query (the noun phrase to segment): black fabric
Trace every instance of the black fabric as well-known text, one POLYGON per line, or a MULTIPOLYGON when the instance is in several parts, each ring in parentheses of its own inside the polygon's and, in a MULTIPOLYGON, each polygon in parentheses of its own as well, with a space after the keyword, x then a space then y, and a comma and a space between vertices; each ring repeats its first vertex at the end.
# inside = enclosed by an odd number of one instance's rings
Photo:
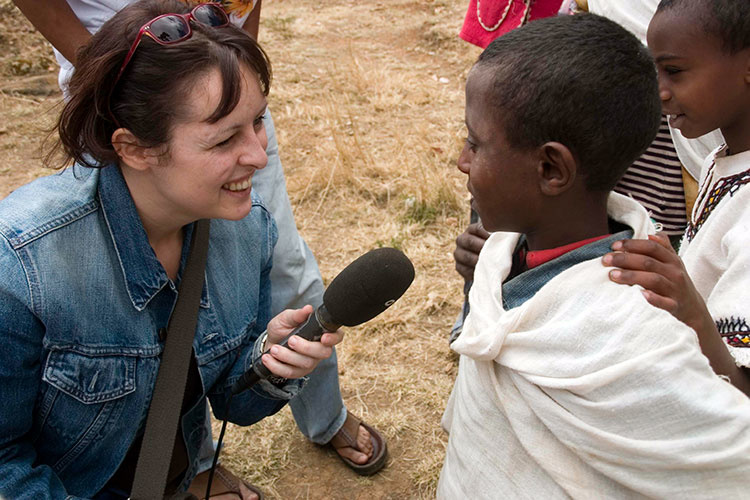
MULTIPOLYGON (((202 393, 202 388, 196 360, 194 354, 191 358, 184 398, 177 430, 175 437, 165 494, 174 494, 182 480, 188 465, 188 459, 186 446, 182 438, 182 432, 181 417, 198 402, 202 393)), ((119 468, 101 491, 113 489, 130 492, 132 488, 138 457, 141 449, 143 437, 143 428, 132 444, 119 468)))
POLYGON ((203 219, 196 222, 191 237, 190 251, 178 289, 178 298, 168 324, 166 341, 147 418, 140 452, 138 456, 131 496, 135 500, 161 498, 167 485, 175 439, 178 432, 191 363, 193 359, 192 344, 197 324, 198 314, 204 279, 209 237, 210 221, 203 219))

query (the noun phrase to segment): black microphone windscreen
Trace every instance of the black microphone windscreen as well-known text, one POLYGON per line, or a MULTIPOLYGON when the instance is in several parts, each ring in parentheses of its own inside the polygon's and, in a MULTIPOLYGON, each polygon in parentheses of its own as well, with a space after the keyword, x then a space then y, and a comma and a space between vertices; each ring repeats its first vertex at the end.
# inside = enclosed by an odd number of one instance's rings
POLYGON ((403 295, 414 279, 414 268, 410 260, 400 251, 394 248, 379 248, 370 251, 356 259, 335 277, 324 293, 323 304, 336 324, 348 326, 356 326, 369 320, 381 313, 403 295))

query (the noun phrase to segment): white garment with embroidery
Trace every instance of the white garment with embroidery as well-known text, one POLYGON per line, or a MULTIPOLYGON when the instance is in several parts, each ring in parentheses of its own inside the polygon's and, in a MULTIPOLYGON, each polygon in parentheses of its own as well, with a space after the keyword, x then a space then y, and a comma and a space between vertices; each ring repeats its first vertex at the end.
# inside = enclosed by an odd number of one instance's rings
POLYGON ((726 156, 726 147, 721 147, 707 158, 703 171, 699 193, 691 219, 691 224, 697 226, 697 232, 690 240, 690 226, 679 251, 688 273, 705 302, 721 333, 739 333, 735 341, 745 343, 748 347, 728 347, 738 366, 750 367, 750 151, 726 156), (711 202, 712 198, 720 199, 712 192, 725 183, 728 192, 716 203, 711 202))
MULTIPOLYGON (((493 233, 481 251, 470 296, 471 311, 461 336, 451 346, 461 355, 458 375, 443 418, 443 426, 450 434, 437 497, 446 499, 515 498, 739 498, 747 494, 747 479, 750 475, 750 399, 714 374, 701 352, 694 332, 665 311, 649 306, 638 288, 613 284, 599 258, 582 262, 555 276, 524 304, 508 311, 503 309, 501 284, 510 271, 512 253, 520 235, 512 233, 493 233)), ((634 229, 634 237, 643 238, 653 230, 644 209, 623 195, 611 194, 608 206, 610 216, 634 229)))

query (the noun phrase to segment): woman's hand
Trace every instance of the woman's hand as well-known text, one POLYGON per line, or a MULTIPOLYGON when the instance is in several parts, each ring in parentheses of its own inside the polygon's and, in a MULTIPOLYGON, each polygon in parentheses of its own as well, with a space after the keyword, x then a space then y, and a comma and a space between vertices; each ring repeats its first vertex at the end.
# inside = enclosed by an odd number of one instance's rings
POLYGON ((320 361, 329 357, 332 353, 332 348, 343 340, 344 333, 340 332, 324 333, 319 342, 308 341, 296 335, 289 338, 286 348, 278 344, 299 325, 305 322, 313 310, 312 306, 308 305, 300 309, 293 309, 284 310, 270 321, 267 326, 268 334, 265 347, 270 350, 270 354, 263 354, 262 359, 263 364, 276 376, 291 379, 303 377, 312 372, 320 361))
POLYGON ((606 254, 602 259, 604 265, 619 268, 609 272, 610 279, 618 284, 639 285, 645 288, 642 292, 648 302, 655 307, 665 310, 698 332, 705 328, 707 323, 713 323, 705 303, 692 282, 681 260, 672 247, 667 237, 663 235, 652 235, 646 240, 624 240, 613 243, 612 248, 616 252, 606 254))
POLYGON ((464 233, 458 236, 456 240, 456 247, 454 251, 454 255, 456 271, 463 277, 465 281, 472 281, 479 254, 486 240, 490 234, 483 228, 481 221, 469 225, 464 233))

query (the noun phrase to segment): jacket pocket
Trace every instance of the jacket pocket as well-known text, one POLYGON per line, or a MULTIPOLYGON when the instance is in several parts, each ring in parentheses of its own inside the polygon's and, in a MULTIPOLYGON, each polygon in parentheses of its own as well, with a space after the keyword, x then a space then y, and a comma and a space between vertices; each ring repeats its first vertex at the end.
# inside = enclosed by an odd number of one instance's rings
POLYGON ((88 356, 68 351, 51 351, 44 370, 43 380, 83 403, 88 404, 105 402, 118 398, 135 391, 135 376, 136 358, 129 356, 88 356))
POLYGON ((46 449, 46 455, 52 460, 50 464, 58 474, 74 463, 87 462, 84 452, 92 447, 96 448, 98 443, 107 441, 110 432, 115 432, 111 424, 119 420, 129 398, 124 397, 136 391, 136 357, 117 355, 95 356, 83 355, 75 351, 50 351, 43 372, 43 379, 50 386, 44 399, 49 399, 48 412, 45 416, 37 446, 46 449))

